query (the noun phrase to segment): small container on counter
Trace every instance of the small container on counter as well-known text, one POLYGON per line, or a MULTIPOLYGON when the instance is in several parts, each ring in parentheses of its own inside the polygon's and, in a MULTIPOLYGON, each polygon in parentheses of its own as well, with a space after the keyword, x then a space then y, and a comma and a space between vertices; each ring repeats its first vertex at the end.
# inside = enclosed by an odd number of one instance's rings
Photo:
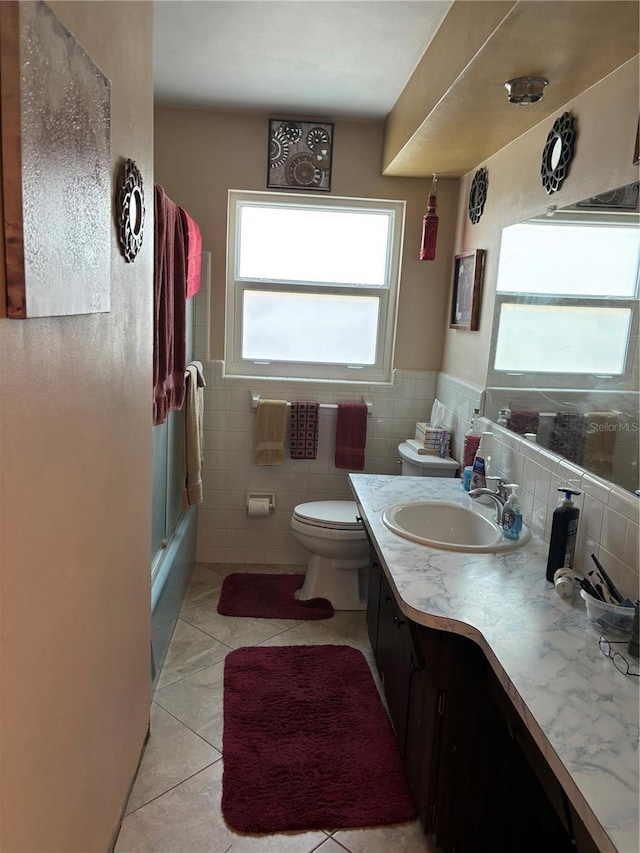
POLYGON ((462 486, 466 491, 470 491, 471 487, 471 482, 473 470, 473 467, 470 465, 465 467, 463 471, 462 482, 462 486))

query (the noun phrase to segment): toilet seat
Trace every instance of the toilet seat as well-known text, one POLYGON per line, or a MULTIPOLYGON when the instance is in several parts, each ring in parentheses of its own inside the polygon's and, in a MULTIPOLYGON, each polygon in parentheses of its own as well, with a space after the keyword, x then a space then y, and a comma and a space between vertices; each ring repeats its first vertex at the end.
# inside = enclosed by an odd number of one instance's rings
POLYGON ((334 530, 360 532, 364 535, 364 529, 361 522, 357 520, 357 504, 352 501, 319 501, 300 504, 295 507, 293 513, 293 519, 301 523, 314 527, 334 530))

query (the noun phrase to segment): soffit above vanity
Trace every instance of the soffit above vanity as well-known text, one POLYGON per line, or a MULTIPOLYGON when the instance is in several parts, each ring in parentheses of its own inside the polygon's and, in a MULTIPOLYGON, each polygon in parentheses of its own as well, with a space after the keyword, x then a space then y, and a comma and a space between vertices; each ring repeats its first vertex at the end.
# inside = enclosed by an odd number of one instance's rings
POLYGON ((460 177, 547 117, 555 117, 565 104, 639 53, 639 4, 633 0, 562 0, 533 0, 477 2, 473 0, 455 1, 385 122, 382 171, 385 176, 428 177, 434 172, 443 177, 460 177), (522 107, 508 102, 504 82, 518 76, 539 76, 550 80, 541 102, 522 107))

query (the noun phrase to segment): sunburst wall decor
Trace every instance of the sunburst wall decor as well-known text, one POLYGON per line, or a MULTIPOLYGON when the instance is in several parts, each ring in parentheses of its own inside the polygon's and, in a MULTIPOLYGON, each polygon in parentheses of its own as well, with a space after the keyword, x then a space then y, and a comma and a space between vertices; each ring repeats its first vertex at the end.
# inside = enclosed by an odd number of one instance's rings
POLYGON ((319 191, 331 191, 331 177, 333 130, 334 125, 330 123, 313 122, 281 119, 270 119, 269 124, 269 136, 267 188, 280 188, 319 191))

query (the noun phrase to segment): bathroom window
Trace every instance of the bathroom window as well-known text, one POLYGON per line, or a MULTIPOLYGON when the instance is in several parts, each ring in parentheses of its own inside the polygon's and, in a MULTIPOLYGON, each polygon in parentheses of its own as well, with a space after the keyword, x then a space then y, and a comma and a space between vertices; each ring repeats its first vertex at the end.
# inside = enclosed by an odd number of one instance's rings
POLYGON ((502 233, 498 274, 489 384, 501 387, 551 387, 596 388, 637 389, 639 244, 637 224, 615 216, 580 221, 576 210, 507 227, 502 233))
POLYGON ((228 208, 226 374, 329 379, 351 381, 386 381, 390 379, 405 204, 401 201, 306 197, 277 193, 230 191, 228 208))

